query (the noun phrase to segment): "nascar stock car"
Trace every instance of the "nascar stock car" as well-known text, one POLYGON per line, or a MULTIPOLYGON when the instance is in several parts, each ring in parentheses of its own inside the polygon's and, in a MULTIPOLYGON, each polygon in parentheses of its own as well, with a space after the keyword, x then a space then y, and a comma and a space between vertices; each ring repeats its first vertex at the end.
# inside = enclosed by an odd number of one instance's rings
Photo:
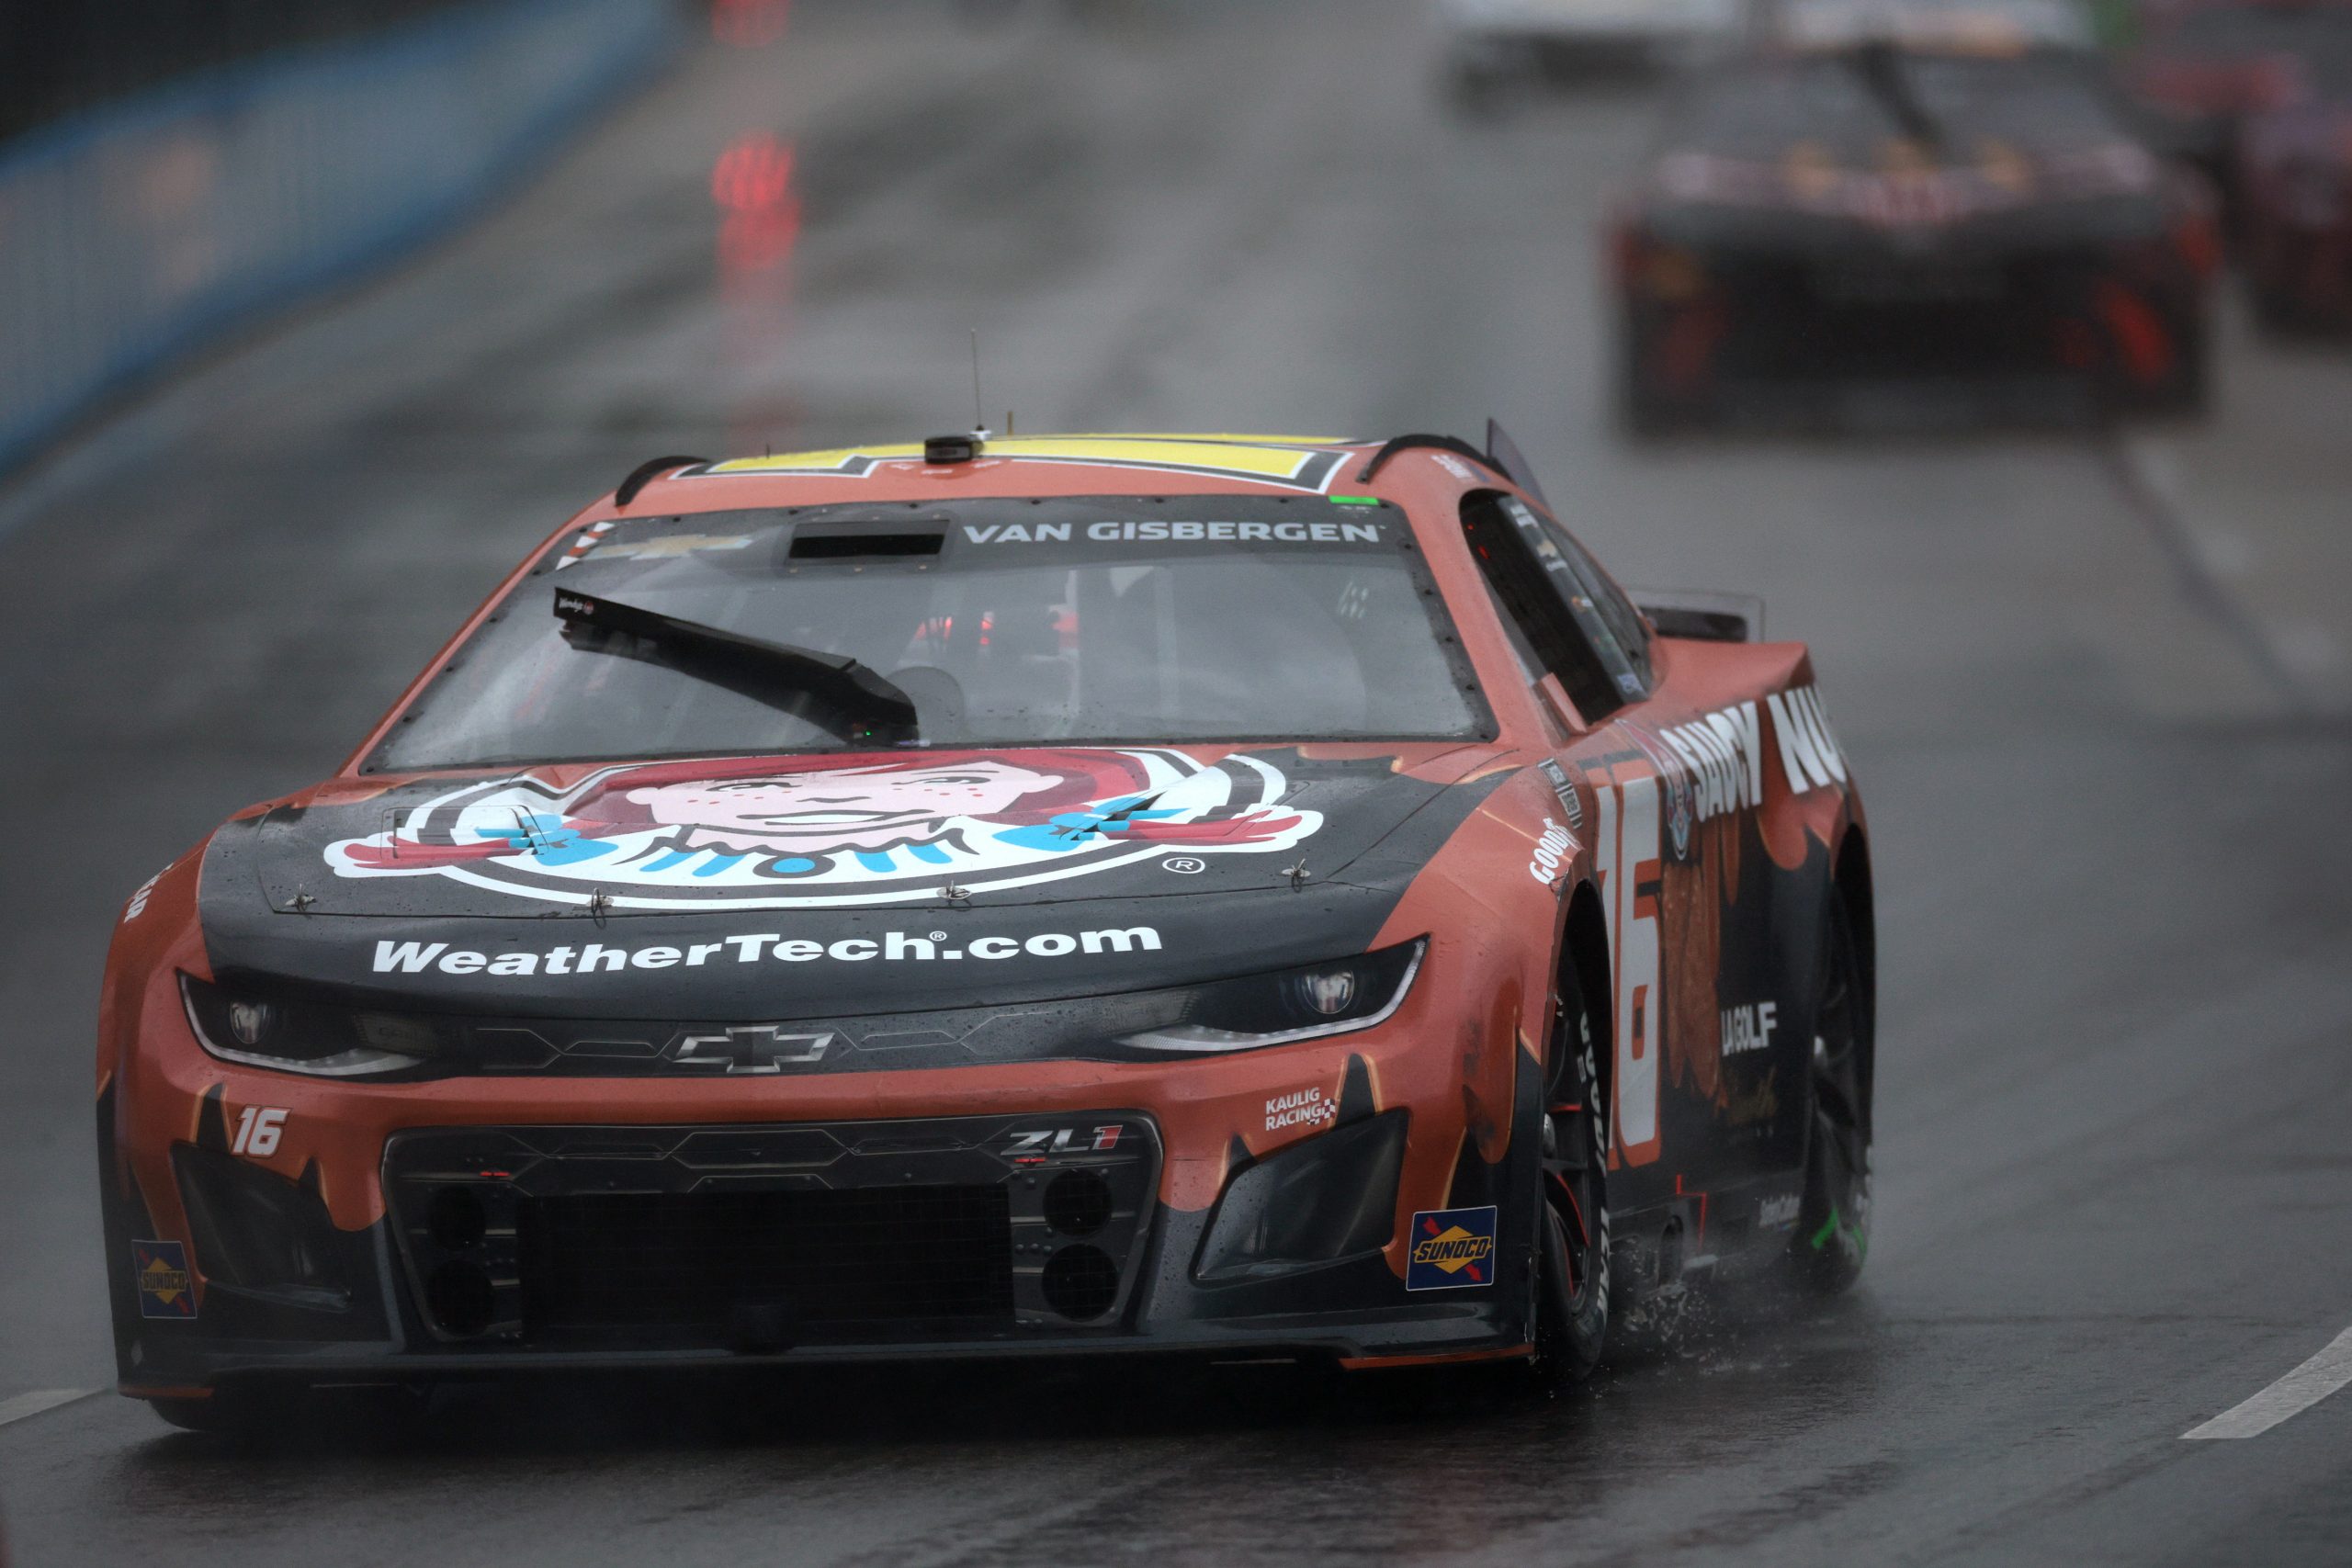
POLYGON ((2324 72, 2352 46, 2352 4, 2345 0, 2175 0, 2151 6, 2122 72, 2122 81, 2141 108, 2149 136, 2159 148, 2200 168, 2225 193, 2233 211, 2240 195, 2238 144, 2249 117, 2286 107, 2308 96, 2307 65, 2318 62, 2324 72))
POLYGON ((973 439, 745 460, 658 459, 563 527, 503 583, 331 779, 242 812, 132 894, 118 925, 99 1021, 97 1123, 120 1387, 182 1425, 230 1425, 303 1383, 416 1385, 520 1370, 1135 1353, 1371 1367, 1516 1359, 1540 1382, 1577 1377, 1600 1356, 1611 1309, 1710 1272, 1781 1271, 1825 1292, 1854 1280, 1865 1250, 1872 1063, 1871 886, 1861 808, 1803 645, 1756 641, 1749 615, 1688 600, 1641 612, 1559 525, 1501 436, 1356 444, 1239 436, 973 439))
POLYGON ((1681 92, 1611 233, 1620 326, 1620 408, 1636 433, 1751 417, 1870 420, 1905 399, 1960 400, 1991 412, 2158 412, 2196 409, 2205 395, 2210 284, 2220 256, 2207 191, 2141 144, 2091 55, 1941 12, 1920 13, 1907 28, 1838 37, 1792 35, 1697 77, 1681 92))
POLYGON ((2341 12, 2348 24, 2333 49, 2312 51, 2295 63, 2296 88, 2286 103, 2245 117, 2236 142, 2237 237, 2239 260, 2261 318, 2273 328, 2352 328, 2352 6, 2341 12))

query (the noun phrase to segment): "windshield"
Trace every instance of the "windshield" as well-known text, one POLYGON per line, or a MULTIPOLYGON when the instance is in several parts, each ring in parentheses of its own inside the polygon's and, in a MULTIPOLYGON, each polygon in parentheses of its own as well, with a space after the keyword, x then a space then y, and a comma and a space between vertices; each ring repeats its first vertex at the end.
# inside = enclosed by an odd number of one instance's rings
POLYGON ((630 519, 560 544, 503 601, 368 761, 370 772, 643 757, 835 750, 848 743, 842 722, 813 704, 793 660, 714 641, 707 633, 850 661, 914 705, 913 744, 959 747, 1113 741, 1467 739, 1490 735, 1489 718, 1401 513, 1387 504, 1182 497, 963 502, 951 507, 835 507, 630 519), (601 624, 579 612, 581 597, 627 609, 601 624))
POLYGON ((2002 60, 1891 50, 1876 56, 1860 50, 1771 58, 1749 63, 1697 102, 1690 144, 1725 155, 1750 157, 1785 146, 1799 134, 1840 155, 1881 154, 1890 135, 1952 139, 1972 153, 1986 135, 2036 146, 2118 134, 2109 107, 2090 87, 2080 62, 2049 51, 2002 60))

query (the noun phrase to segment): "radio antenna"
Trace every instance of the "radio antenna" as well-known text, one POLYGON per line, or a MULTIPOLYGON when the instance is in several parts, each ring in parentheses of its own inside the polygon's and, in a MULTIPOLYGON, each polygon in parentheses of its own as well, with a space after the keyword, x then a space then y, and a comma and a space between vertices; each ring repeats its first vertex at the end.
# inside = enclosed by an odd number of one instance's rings
POLYGON ((985 442, 992 434, 986 425, 981 384, 979 337, 976 327, 970 333, 975 415, 972 434, 976 440, 985 442))

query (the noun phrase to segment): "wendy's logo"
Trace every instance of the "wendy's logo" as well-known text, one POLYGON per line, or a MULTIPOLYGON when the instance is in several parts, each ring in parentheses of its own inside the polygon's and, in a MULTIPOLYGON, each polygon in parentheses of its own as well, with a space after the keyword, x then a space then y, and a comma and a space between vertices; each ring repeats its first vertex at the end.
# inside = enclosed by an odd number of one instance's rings
POLYGON ((392 818, 381 833, 331 844, 325 858, 340 876, 440 875, 541 901, 587 902, 597 890, 619 908, 840 906, 933 898, 945 885, 983 891, 1084 874, 1146 859, 1289 850, 1320 828, 1319 813, 1280 808, 1287 781, 1273 766, 1242 754, 1209 765, 1173 750, 1039 750, 664 762, 605 770, 561 792, 526 776, 469 785, 392 818))

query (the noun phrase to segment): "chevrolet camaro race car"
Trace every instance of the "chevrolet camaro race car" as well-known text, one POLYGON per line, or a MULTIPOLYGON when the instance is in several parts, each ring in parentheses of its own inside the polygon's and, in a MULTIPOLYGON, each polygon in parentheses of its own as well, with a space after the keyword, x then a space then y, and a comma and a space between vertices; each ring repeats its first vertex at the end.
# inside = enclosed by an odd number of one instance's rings
POLYGON ((2346 0, 2174 0, 2151 6, 2138 44, 2126 62, 2121 78, 2143 110, 2149 132, 2161 150, 2199 166, 2222 189, 2233 209, 2240 195, 2238 146, 2249 118, 2287 107, 2307 96, 2306 64, 2338 59, 2352 43, 2352 4, 2346 0))
POLYGON ((2086 52, 2038 45, 2014 48, 1956 26, 1939 38, 1921 29, 1851 41, 1781 43, 1700 77, 1683 93, 1613 234, 1622 412, 1636 432, 1746 418, 1871 418, 1895 399, 1957 396, 1989 412, 2166 412, 2198 408, 2206 384, 2208 301, 2219 251, 2205 189, 2142 146, 2086 52))
POLYGON ((972 439, 745 460, 658 459, 558 531, 493 593, 331 779, 240 813, 130 897, 115 935, 99 1022, 96 1120, 120 1387, 182 1425, 231 1425, 302 1384, 413 1386, 517 1371, 1132 1354, 1381 1367, 1511 1359, 1557 1381, 1595 1364, 1612 1309, 1711 1271, 1783 1270, 1817 1291, 1855 1278, 1866 1238, 1872 1048, 1871 886, 1861 807, 1803 645, 1758 641, 1738 610, 1635 606, 1556 522, 1501 437, 1357 444, 1235 436, 972 439))
POLYGON ((2243 269, 2261 317, 2275 328, 2352 329, 2352 6, 2342 11, 2348 25, 2330 50, 2312 51, 2296 63, 2297 88, 2290 103, 2246 117, 2237 139, 2237 235, 2243 269))

